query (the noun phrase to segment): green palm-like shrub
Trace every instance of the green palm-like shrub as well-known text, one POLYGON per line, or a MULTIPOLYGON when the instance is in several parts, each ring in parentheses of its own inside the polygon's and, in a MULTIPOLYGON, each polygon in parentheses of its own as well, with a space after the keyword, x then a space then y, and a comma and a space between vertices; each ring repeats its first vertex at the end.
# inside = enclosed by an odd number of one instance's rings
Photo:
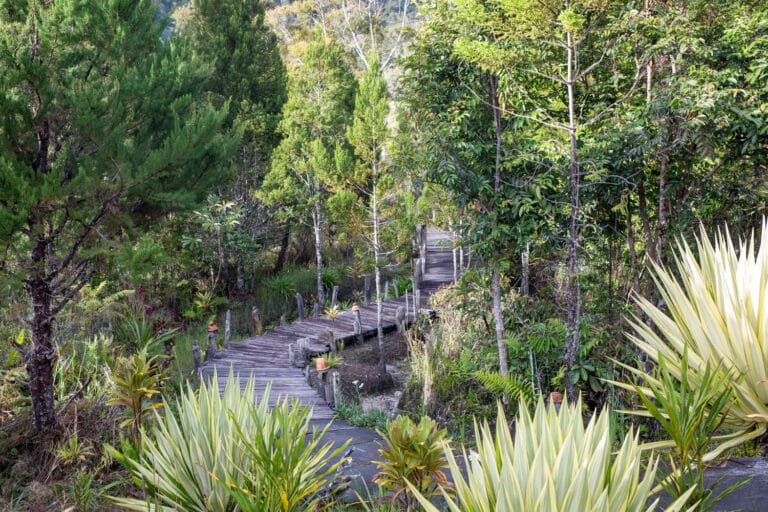
MULTIPOLYGON (((320 431, 310 429, 311 411, 294 399, 291 403, 285 400, 277 404, 271 412, 262 415, 263 409, 251 408, 249 422, 256 431, 256 436, 238 429, 248 462, 230 477, 231 489, 241 512, 279 511, 283 512, 319 510, 319 500, 328 498, 328 493, 333 490, 332 481, 338 468, 347 460, 338 456, 347 447, 348 442, 334 449, 331 442, 323 444, 323 438, 331 424, 320 431)), ((233 416, 234 423, 239 426, 239 421, 233 416)))
POLYGON ((379 452, 381 460, 374 462, 380 470, 374 477, 375 483, 384 490, 391 493, 390 501, 408 511, 418 509, 418 500, 408 487, 409 481, 424 498, 441 494, 440 489, 447 490, 450 486, 442 470, 447 463, 443 450, 443 444, 446 440, 446 430, 438 428, 437 423, 427 416, 423 416, 417 425, 409 417, 402 415, 387 422, 386 432, 379 432, 385 442, 379 452))
POLYGON ((110 391, 110 397, 107 402, 108 405, 121 407, 125 408, 126 419, 121 423, 121 427, 129 426, 131 430, 131 435, 134 442, 139 442, 141 437, 141 428, 147 413, 164 405, 160 402, 154 400, 155 396, 161 394, 160 387, 165 377, 166 372, 162 367, 162 359, 158 356, 149 357, 144 349, 129 357, 120 357, 117 362, 117 366, 112 373, 112 379, 115 385, 110 391))
MULTIPOLYGON (((764 223, 760 247, 755 247, 754 241, 742 242, 736 247, 727 233, 718 235, 712 244, 702 229, 694 251, 684 242, 678 242, 677 272, 655 267, 655 280, 666 307, 662 310, 643 297, 637 299, 639 306, 652 322, 650 326, 637 317, 631 323, 637 335, 630 336, 634 343, 654 361, 666 360, 666 370, 680 382, 685 371, 689 386, 695 390, 702 386, 708 365, 717 365, 717 371, 729 376, 725 381, 732 391, 732 400, 723 411, 724 426, 730 427, 731 432, 715 439, 718 444, 705 455, 704 462, 710 461, 727 449, 764 434, 768 425, 768 387, 764 380, 768 375, 768 224, 764 223)), ((642 369, 627 368, 642 379, 646 379, 650 386, 640 387, 640 393, 653 397, 652 387, 661 387, 660 378, 646 375, 642 369)), ((633 389, 632 385, 624 384, 625 389, 633 389)))
POLYGON ((213 385, 202 382, 198 393, 188 390, 176 404, 177 414, 167 413, 156 422, 152 430, 144 433, 144 444, 141 453, 125 440, 121 451, 110 450, 113 456, 128 468, 136 482, 146 490, 147 499, 113 498, 114 502, 129 509, 146 511, 179 510, 194 512, 221 511, 277 511, 314 510, 318 495, 342 461, 327 465, 328 460, 338 455, 345 445, 331 451, 331 445, 321 443, 325 430, 308 432, 312 412, 296 403, 280 402, 270 411, 268 388, 260 401, 256 404, 253 380, 249 380, 242 392, 239 380, 230 375, 222 395, 219 391, 215 374, 213 385))
MULTIPOLYGON (((630 432, 614 457, 612 451, 608 410, 593 415, 586 428, 583 423, 580 400, 573 406, 563 404, 559 412, 547 409, 540 399, 533 416, 522 406, 517 418, 514 442, 500 405, 494 436, 487 422, 481 427, 476 426, 477 454, 463 454, 467 477, 446 445, 445 451, 456 490, 456 499, 445 494, 449 510, 456 512, 502 512, 525 511, 552 512, 602 512, 655 510, 656 502, 648 503, 657 469, 657 460, 652 458, 644 469, 637 436, 630 432)), ((440 510, 410 485, 425 511, 434 512, 440 510)), ((687 494, 670 506, 667 510, 679 510, 687 494)))
MULTIPOLYGON (((662 480, 661 485, 670 496, 677 497, 689 493, 687 502, 701 512, 709 510, 723 498, 750 479, 743 479, 716 493, 717 483, 708 487, 704 480, 704 471, 707 465, 703 461, 714 433, 719 427, 724 418, 723 413, 728 407, 731 400, 732 391, 727 383, 731 376, 721 371, 719 365, 713 368, 707 363, 699 387, 695 390, 690 385, 686 351, 683 352, 680 381, 668 371, 669 363, 662 357, 652 379, 646 381, 652 393, 651 398, 642 392, 638 394, 645 408, 631 413, 654 416, 675 446, 665 453, 668 461, 664 468, 669 472, 662 480), (695 489, 690 494, 688 489, 695 489)), ((644 447, 653 447, 656 442, 644 447)))
MULTIPOLYGON (((235 510, 236 502, 226 482, 239 473, 237 468, 245 467, 247 458, 243 450, 242 436, 255 437, 258 433, 251 418, 255 409, 264 416, 268 409, 266 397, 254 406, 254 384, 250 380, 242 392, 239 382, 230 375, 225 386, 224 393, 220 395, 216 379, 210 384, 203 381, 198 392, 188 389, 176 404, 177 415, 167 413, 156 421, 152 429, 143 436, 143 449, 140 454, 125 442, 120 452, 110 450, 113 456, 129 470, 135 481, 147 490, 147 501, 129 498, 114 498, 117 504, 133 510, 163 510, 157 507, 156 502, 175 510, 195 512, 219 511, 226 512, 235 510)), ((233 483, 240 486, 241 480, 235 479, 233 483)))

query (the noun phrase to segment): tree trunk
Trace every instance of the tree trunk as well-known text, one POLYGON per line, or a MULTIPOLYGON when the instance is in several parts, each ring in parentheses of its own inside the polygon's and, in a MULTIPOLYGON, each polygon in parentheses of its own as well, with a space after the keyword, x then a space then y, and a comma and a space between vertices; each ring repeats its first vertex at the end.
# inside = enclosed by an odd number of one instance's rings
POLYGON ((34 425, 38 432, 43 433, 55 430, 58 426, 55 410, 53 368, 57 356, 53 341, 52 325, 53 321, 50 283, 45 278, 45 248, 42 243, 38 243, 33 250, 32 259, 36 265, 32 275, 26 282, 25 286, 28 294, 32 298, 33 314, 31 327, 32 333, 33 347, 27 356, 27 368, 33 413, 34 425))
POLYGON ((502 311, 501 298, 500 274, 498 270, 494 268, 492 272, 492 290, 493 312, 499 359, 499 374, 505 377, 508 376, 507 346, 505 340, 505 330, 502 311))
MULTIPOLYGON (((494 267, 492 271, 492 291, 493 313, 495 325, 496 337, 499 359, 499 373, 505 378, 508 374, 508 352, 505 340, 505 332, 501 301, 501 291, 500 274, 498 268, 494 267)), ((496 144, 495 153, 495 165, 494 192, 498 193, 501 186, 502 129, 501 124, 501 114, 497 90, 497 80, 493 75, 490 79, 490 96, 493 112, 496 144)), ((506 395, 503 398, 506 403, 506 395)))
POLYGON ((279 253, 273 269, 274 274, 281 272, 285 264, 287 252, 290 240, 290 224, 286 224, 281 241, 279 253))
POLYGON ((317 303, 320 304, 321 309, 323 308, 325 299, 324 295, 323 274, 322 243, 322 218, 321 205, 319 202, 315 204, 315 210, 313 214, 313 223, 315 239, 317 290, 317 303))
POLYGON ((567 79, 566 83, 568 96, 569 124, 568 128, 569 138, 569 169, 570 203, 569 233, 567 251, 566 328, 566 351, 565 355, 566 373, 566 388, 568 396, 572 400, 576 398, 576 390, 571 378, 578 354, 579 348, 581 303, 578 254, 579 218, 580 197, 579 168, 577 158, 577 144, 575 104, 575 51, 572 34, 566 32, 567 58, 567 79))
POLYGON ((382 318, 383 309, 381 297, 381 288, 380 253, 379 233, 380 221, 379 217, 376 179, 374 177, 372 199, 373 221, 373 239, 375 272, 375 281, 377 320, 377 338, 379 350, 379 367, 386 372, 386 351, 384 341, 382 318))

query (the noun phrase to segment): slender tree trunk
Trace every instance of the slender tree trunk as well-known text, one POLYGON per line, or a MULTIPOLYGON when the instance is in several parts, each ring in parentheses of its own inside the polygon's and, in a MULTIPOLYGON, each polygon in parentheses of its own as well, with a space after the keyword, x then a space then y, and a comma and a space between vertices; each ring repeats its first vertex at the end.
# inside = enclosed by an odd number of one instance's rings
POLYGON ((566 319, 566 352, 565 356, 566 372, 566 389, 570 399, 574 399, 576 395, 575 387, 571 380, 571 376, 577 359, 579 347, 581 303, 578 252, 579 226, 578 222, 580 203, 580 197, 579 168, 577 158, 577 144, 575 104, 575 51, 572 34, 566 32, 567 58, 567 79, 566 83, 568 96, 569 124, 568 128, 570 149, 569 154, 570 215, 569 222, 569 235, 567 249, 567 273, 566 306, 567 310, 566 319))
POLYGON ((373 185, 372 203, 373 217, 373 239, 375 272, 375 284, 377 312, 377 338, 379 350, 379 367, 386 372, 386 351, 384 341, 382 318, 383 309, 382 308, 381 285, 380 256, 380 251, 379 232, 380 224, 378 202, 377 191, 378 193, 377 178, 374 178, 373 185))
MULTIPOLYGON (((492 290, 493 312, 499 361, 499 373, 505 377, 508 375, 508 352, 505 340, 506 337, 501 302, 501 280, 498 268, 494 267, 492 271, 492 290)), ((494 192, 498 194, 501 185, 502 128, 501 125, 501 113, 498 100, 497 87, 497 81, 496 77, 490 77, 490 97, 493 110, 496 143, 495 154, 495 167, 494 192)))
POLYGON ((492 271, 492 283, 493 311, 497 344, 499 359, 499 374, 505 377, 509 375, 507 356, 507 346, 505 342, 505 330, 503 320, 501 300, 501 296, 500 273, 495 267, 492 271))
POLYGON ((57 355, 54 347, 52 327, 53 319, 51 298, 52 294, 51 285, 46 278, 46 243, 39 241, 32 251, 32 260, 35 266, 25 285, 28 295, 32 298, 33 314, 31 327, 33 344, 31 351, 27 354, 27 365, 34 423, 37 431, 43 433, 55 430, 58 426, 54 402, 54 391, 53 368, 57 355))
POLYGON ((317 293, 317 303, 320 304, 320 308, 323 309, 325 299, 324 295, 323 274, 322 241, 322 217, 321 204, 317 201, 313 215, 313 223, 315 239, 316 265, 317 293))

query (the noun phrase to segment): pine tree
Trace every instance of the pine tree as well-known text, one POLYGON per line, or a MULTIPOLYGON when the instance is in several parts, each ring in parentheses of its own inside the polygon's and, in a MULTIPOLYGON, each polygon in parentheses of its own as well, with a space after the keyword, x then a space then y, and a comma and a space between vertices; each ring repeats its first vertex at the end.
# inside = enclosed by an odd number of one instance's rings
POLYGON ((195 101, 205 64, 191 61, 186 45, 162 41, 164 23, 157 23, 157 10, 152 0, 61 0, 43 3, 32 0, 16 2, 19 7, 13 14, 0 13, 0 241, 22 271, 14 277, 22 281, 33 310, 31 319, 32 345, 25 353, 36 430, 49 431, 58 427, 54 404, 53 367, 57 357, 52 333, 57 314, 93 276, 122 226, 145 225, 165 212, 193 207, 222 176, 214 172, 237 143, 237 138, 220 132, 228 112, 195 101))

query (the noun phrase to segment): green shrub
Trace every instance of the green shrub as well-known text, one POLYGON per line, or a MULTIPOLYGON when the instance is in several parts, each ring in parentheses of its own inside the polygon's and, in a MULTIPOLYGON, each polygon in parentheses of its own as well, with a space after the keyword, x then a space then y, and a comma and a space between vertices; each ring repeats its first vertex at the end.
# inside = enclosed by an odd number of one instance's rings
POLYGON ((345 445, 331 451, 331 445, 320 445, 325 431, 309 431, 310 411, 296 403, 281 402, 270 412, 268 388, 261 400, 256 404, 253 380, 249 380, 243 392, 240 388, 240 382, 230 375, 221 396, 214 376, 214 384, 202 383, 198 393, 189 389, 176 404, 177 415, 168 413, 157 421, 152 429, 144 434, 144 447, 141 453, 125 440, 120 451, 110 450, 114 457, 126 466, 138 484, 146 490, 147 501, 130 498, 114 498, 114 503, 133 510, 161 510, 165 507, 194 512, 248 510, 314 510, 317 494, 342 461, 326 466, 328 459, 337 456, 345 445))
MULTIPOLYGON (((456 488, 456 499, 444 493, 451 512, 502 512, 525 511, 550 512, 602 512, 655 510, 656 502, 648 504, 657 468, 657 460, 652 458, 647 467, 643 468, 641 452, 636 435, 630 432, 613 458, 609 422, 609 411, 605 410, 593 416, 586 427, 583 422, 581 400, 574 407, 564 404, 558 412, 546 409, 543 401, 539 400, 534 415, 530 415, 525 407, 521 407, 517 418, 514 442, 500 404, 494 437, 488 423, 476 428, 477 454, 464 454, 465 474, 446 444, 444 450, 456 488)), ((408 485, 426 512, 438 512, 438 508, 412 486, 408 485)), ((679 510, 683 501, 679 499, 666 510, 679 510)))
MULTIPOLYGON (((714 440, 717 444, 703 457, 704 463, 712 460, 728 449, 765 434, 768 423, 768 386, 764 383, 768 375, 768 245, 768 223, 763 223, 761 244, 757 249, 752 242, 742 242, 737 249, 727 233, 718 235, 712 244, 702 229, 695 252, 682 240, 678 245, 675 271, 655 267, 655 280, 666 306, 663 311, 645 298, 637 298, 638 305, 652 322, 648 323, 637 317, 631 323, 637 336, 630 336, 634 343, 654 361, 665 359, 668 373, 680 382, 684 373, 692 390, 700 389, 710 361, 720 362, 719 370, 729 376, 724 384, 732 390, 733 400, 723 412, 724 425, 733 431, 714 440)), ((651 388, 661 386, 660 380, 647 375, 642 369, 627 368, 649 384, 639 390, 648 397, 652 395, 651 388)), ((625 389, 633 389, 632 385, 624 384, 625 389)))
MULTIPOLYGON (((242 436, 256 437, 257 432, 251 418, 251 409, 255 407, 266 414, 267 406, 266 397, 254 407, 254 385, 250 381, 242 393, 239 382, 230 376, 221 396, 214 375, 214 384, 202 382, 198 393, 189 388, 176 403, 177 416, 170 413, 160 417, 149 432, 145 432, 143 450, 140 455, 129 442, 124 441, 120 451, 110 450, 113 456, 129 470, 137 484, 146 489, 148 501, 131 498, 114 498, 117 504, 132 510, 160 510, 153 502, 191 512, 206 512, 212 510, 227 512, 235 510, 236 502, 226 482, 239 472, 236 468, 245 466, 246 460, 241 441, 242 436)), ((240 485, 242 480, 235 478, 233 484, 240 485)))
POLYGON ((381 460, 374 462, 379 469, 373 481, 384 490, 391 493, 390 501, 409 511, 418 509, 418 501, 408 487, 409 482, 423 496, 428 498, 440 494, 439 488, 448 489, 450 485, 441 469, 447 464, 443 451, 443 444, 446 439, 446 430, 438 428, 437 423, 427 416, 423 416, 417 425, 407 416, 402 415, 393 420, 387 422, 386 432, 379 432, 385 443, 379 451, 381 460))
MULTIPOLYGON (((705 457, 713 435, 724 419, 723 415, 731 403, 732 391, 726 384, 731 377, 718 366, 712 367, 707 363, 699 388, 692 388, 688 374, 687 351, 684 351, 679 382, 670 370, 670 364, 662 357, 659 361, 659 366, 648 385, 653 396, 647 396, 636 388, 646 410, 634 414, 649 414, 655 418, 669 437, 673 448, 666 454, 668 458, 667 475, 662 481, 663 489, 675 499, 688 493, 687 504, 702 512, 711 509, 715 504, 750 479, 741 480, 714 495, 714 486, 707 487, 704 481, 705 457)), ((651 443, 651 446, 665 446, 671 443, 651 443)))

